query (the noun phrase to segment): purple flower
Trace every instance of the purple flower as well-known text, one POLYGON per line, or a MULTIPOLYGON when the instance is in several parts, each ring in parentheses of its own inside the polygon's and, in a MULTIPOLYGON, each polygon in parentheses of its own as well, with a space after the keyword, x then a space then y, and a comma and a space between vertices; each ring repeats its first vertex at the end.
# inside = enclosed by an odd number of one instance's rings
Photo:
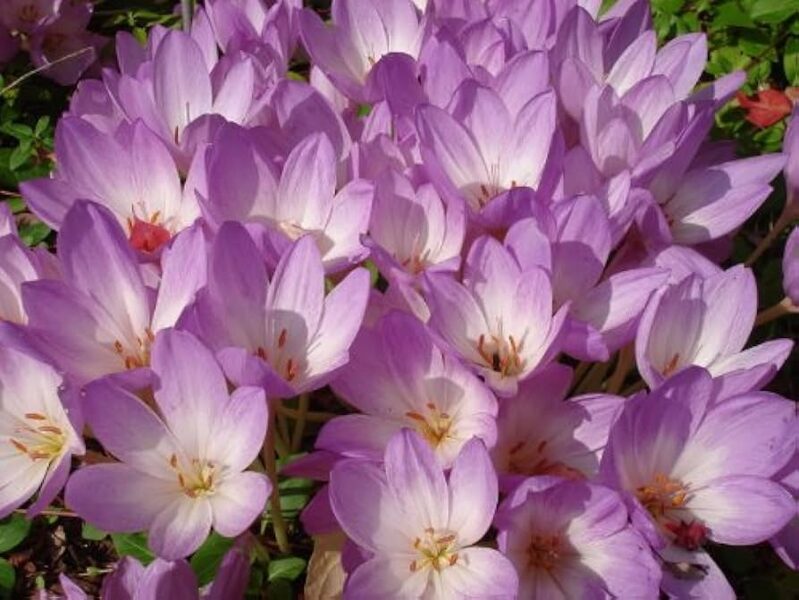
POLYGON ((22 324, 27 322, 27 317, 22 298, 22 284, 27 281, 34 281, 43 277, 46 271, 42 262, 44 258, 36 254, 24 245, 15 233, 0 236, 0 321, 22 324))
POLYGON ((783 151, 787 156, 787 161, 785 167, 784 173, 786 184, 787 199, 786 202, 793 212, 795 213, 799 204, 799 119, 796 118, 799 113, 799 108, 795 107, 792 114, 783 139, 783 151))
POLYGON ((146 600, 164 597, 185 600, 230 600, 243 598, 249 577, 250 567, 248 553, 243 543, 237 541, 223 557, 212 583, 202 590, 198 590, 198 582, 193 570, 185 560, 167 561, 157 558, 145 568, 136 558, 129 556, 122 557, 113 573, 104 579, 100 596, 102 600, 117 600, 121 599, 146 600))
POLYGON ((192 224, 199 215, 199 207, 191 189, 183 192, 177 167, 162 141, 140 122, 132 126, 123 125, 114 135, 106 134, 81 118, 67 117, 58 122, 55 141, 58 169, 53 177, 32 180, 21 184, 22 193, 32 210, 52 228, 61 229, 67 213, 77 200, 92 200, 108 208, 126 232, 132 246, 137 250, 148 253, 155 252, 175 234, 192 224))
POLYGON ((660 579, 660 569, 644 538, 629 525, 627 510, 621 498, 610 489, 580 481, 566 481, 552 477, 534 478, 526 480, 499 508, 495 522, 499 530, 498 541, 500 550, 511 560, 520 576, 519 598, 592 598, 611 597, 656 598, 660 579))
POLYGON ((373 194, 373 186, 365 180, 352 180, 338 191, 336 184, 337 161, 332 144, 324 134, 316 133, 302 140, 289 154, 279 177, 273 162, 259 144, 257 136, 248 134, 245 130, 231 126, 223 129, 208 153, 206 163, 208 182, 207 198, 202 204, 204 212, 210 221, 219 224, 228 220, 265 225, 268 229, 268 242, 274 263, 298 237, 309 234, 316 242, 327 270, 339 270, 359 261, 367 254, 359 239, 368 227, 373 194))
POLYGON ((148 366, 152 340, 159 330, 174 325, 185 307, 193 300, 195 291, 205 282, 204 240, 202 231, 196 226, 189 229, 175 239, 162 258, 162 275, 154 307, 152 293, 145 285, 141 270, 120 226, 109 211, 91 202, 77 201, 66 217, 59 238, 58 252, 65 279, 32 281, 22 284, 23 305, 28 317, 28 331, 35 337, 44 353, 80 383, 109 374, 148 366))
POLYGON ((387 53, 404 53, 417 58, 425 32, 425 26, 411 0, 334 0, 331 5, 332 27, 326 27, 318 15, 310 9, 303 10, 299 16, 303 44, 313 60, 339 89, 353 100, 367 102, 370 98, 367 80, 373 66, 387 53))
POLYGON ((367 414, 341 416, 327 423, 319 434, 315 447, 349 456, 369 458, 380 462, 390 438, 403 427, 415 429, 433 450, 437 460, 445 468, 450 467, 464 444, 474 437, 480 438, 488 448, 496 441, 496 400, 480 381, 451 356, 443 353, 435 345, 424 325, 410 315, 393 312, 381 319, 374 330, 362 329, 351 350, 351 360, 332 384, 334 391, 350 404, 367 414))
POLYGON ((450 597, 515 598, 518 583, 516 574, 511 563, 496 550, 474 546, 487 531, 495 510, 498 495, 496 478, 485 447, 477 440, 468 442, 454 462, 450 476, 446 477, 428 445, 413 432, 405 430, 393 436, 385 451, 385 470, 372 463, 354 459, 342 461, 332 470, 330 487, 331 503, 336 517, 347 535, 371 556, 366 561, 358 565, 346 581, 345 598, 386 597, 450 597))
POLYGON ((768 539, 782 529, 796 514, 796 502, 783 487, 768 479, 790 459, 795 449, 796 417, 794 403, 771 394, 754 392, 727 398, 720 396, 718 387, 704 369, 691 368, 673 377, 654 392, 631 399, 612 428, 600 468, 600 480, 626 494, 630 502, 632 522, 657 549, 668 545, 665 551, 664 590, 684 596, 694 585, 708 585, 715 580, 716 568, 706 584, 701 584, 710 567, 690 568, 691 577, 678 577, 673 574, 679 563, 696 562, 695 557, 701 556, 700 564, 713 564, 700 550, 706 541, 736 545, 755 544, 768 539))
POLYGON ((224 536, 233 537, 242 533, 263 510, 271 485, 266 476, 245 470, 258 455, 264 440, 268 420, 266 402, 262 389, 243 387, 229 395, 226 381, 211 352, 189 333, 166 329, 157 337, 152 350, 152 369, 160 381, 153 393, 158 412, 108 378, 87 385, 84 402, 88 421, 96 437, 121 462, 88 466, 75 472, 67 486, 66 504, 88 521, 107 531, 130 532, 149 530, 149 546, 163 559, 177 559, 194 552, 206 538, 211 527, 224 536))
POLYGON ((210 251, 208 286, 198 297, 196 312, 198 327, 206 341, 215 349, 228 377, 238 385, 262 385, 271 397, 289 397, 321 387, 333 377, 333 373, 348 361, 348 350, 361 324, 369 292, 369 272, 362 268, 351 271, 326 298, 323 265, 314 238, 308 234, 295 241, 282 256, 270 281, 259 252, 244 227, 229 221, 220 228, 210 251))
POLYGON ((777 474, 773 478, 784 485, 797 501, 797 512, 793 519, 776 535, 770 541, 775 550, 786 565, 795 570, 799 568, 799 453, 795 452, 791 461, 777 474))
POLYGON ((509 250, 491 237, 484 236, 474 242, 466 260, 462 284, 444 274, 428 274, 426 298, 431 310, 430 326, 499 394, 507 397, 515 394, 517 384, 549 361, 559 349, 558 339, 569 307, 563 307, 553 317, 553 301, 549 274, 535 265, 523 269, 509 250))
POLYGON ((509 106, 498 93, 470 79, 464 82, 455 93, 447 111, 431 105, 422 106, 417 111, 417 125, 424 165, 434 182, 447 198, 462 198, 474 212, 478 212, 500 193, 518 187, 538 188, 547 160, 556 124, 556 100, 553 92, 545 91, 527 100, 523 105, 509 106))
POLYGON ((82 425, 75 410, 61 402, 65 392, 62 377, 48 364, 41 359, 9 347, 0 347, 0 449, 0 518, 5 517, 39 491, 38 498, 28 510, 28 517, 34 516, 49 505, 64 485, 69 473, 72 456, 84 454, 84 445, 79 433, 82 425))
POLYGON ((571 383, 571 370, 561 365, 553 364, 520 385, 517 395, 502 400, 497 421, 497 445, 491 452, 494 464, 500 476, 500 484, 503 489, 515 487, 527 477, 549 475, 572 479, 591 478, 596 474, 610 428, 624 401, 621 397, 601 394, 581 396, 563 400, 571 383))
POLYGON ((751 271, 740 265, 705 279, 697 275, 690 275, 677 284, 667 287, 653 297, 642 317, 636 340, 636 354, 639 371, 650 387, 656 386, 673 374, 690 365, 705 366, 714 377, 722 377, 729 390, 747 391, 764 385, 785 361, 793 345, 790 340, 773 340, 745 350, 743 348, 752 330, 757 310, 756 284, 751 271))

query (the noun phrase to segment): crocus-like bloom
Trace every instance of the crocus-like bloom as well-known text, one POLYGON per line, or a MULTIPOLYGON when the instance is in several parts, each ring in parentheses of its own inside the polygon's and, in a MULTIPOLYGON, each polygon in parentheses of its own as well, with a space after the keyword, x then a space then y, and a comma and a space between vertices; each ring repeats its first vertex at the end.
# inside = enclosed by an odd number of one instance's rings
POLYGON ((783 168, 786 163, 785 156, 778 154, 766 155, 730 161, 717 164, 698 166, 684 174, 675 190, 669 195, 656 194, 656 198, 660 204, 675 244, 690 245, 717 239, 729 233, 744 223, 762 204, 773 190, 769 184, 783 168))
POLYGON ((245 470, 259 454, 265 436, 268 418, 265 396, 262 389, 243 387, 230 394, 223 374, 210 351, 189 333, 166 329, 157 337, 152 349, 152 368, 160 381, 153 392, 158 414, 135 395, 119 386, 109 377, 87 385, 84 401, 87 419, 95 435, 105 448, 123 462, 94 465, 78 470, 68 482, 65 503, 89 522, 106 531, 125 532, 149 530, 148 544, 162 558, 173 560, 194 552, 206 538, 211 527, 224 536, 234 537, 246 530, 263 509, 272 485, 266 476, 245 470))
POLYGON ((5 517, 39 491, 38 498, 28 511, 30 517, 48 506, 62 488, 69 474, 72 455, 81 455, 84 451, 83 441, 78 433, 82 426, 75 411, 64 405, 59 395, 63 395, 62 377, 47 363, 20 350, 0 346, 0 518, 5 517))
POLYGON ((321 258, 313 237, 307 234, 295 242, 282 256, 270 281, 261 255, 244 227, 236 222, 227 222, 220 228, 210 252, 208 286, 197 296, 196 315, 198 326, 204 338, 216 351, 228 377, 237 385, 263 385, 271 397, 289 397, 321 387, 329 381, 335 370, 347 363, 349 348, 361 324, 369 292, 369 272, 361 267, 348 274, 325 298, 324 273, 321 258))
POLYGON ((314 11, 305 8, 300 14, 300 24, 303 43, 314 61, 340 90, 354 100, 364 101, 370 98, 367 80, 373 66, 387 53, 404 53, 417 58, 425 32, 425 26, 411 0, 333 0, 331 7, 333 26, 328 28, 314 11))
MULTIPOLYGON (((795 451, 796 414, 793 402, 768 393, 754 392, 732 397, 720 397, 718 387, 703 368, 691 368, 675 376, 649 395, 640 395, 627 402, 624 410, 612 428, 600 467, 600 480, 626 494, 630 502, 632 522, 658 549, 670 544, 662 553, 667 563, 699 562, 703 567, 690 569, 690 577, 673 576, 671 568, 664 569, 664 590, 684 598, 694 585, 726 587, 718 569, 707 566, 713 562, 700 550, 706 540, 724 544, 743 545, 755 544, 768 539, 782 529, 796 515, 796 502, 787 490, 769 478, 785 465, 795 451), (701 555, 702 561, 691 560, 693 555, 701 555)), ((727 597, 728 593, 706 597, 727 597)))
POLYGON ((724 384, 730 390, 747 391, 763 385, 770 379, 787 358, 793 345, 790 340, 773 340, 746 350, 742 350, 753 327, 757 309, 756 283, 750 270, 740 265, 704 279, 697 275, 690 275, 677 284, 664 289, 653 297, 642 317, 636 340, 636 354, 639 371, 650 387, 655 387, 673 374, 690 365, 706 367, 714 377, 723 376, 724 384))
POLYGON ((129 598, 133 600, 154 600, 158 598, 178 598, 182 600, 237 600, 244 597, 250 570, 249 557, 242 544, 237 542, 224 556, 216 572, 213 582, 204 591, 198 590, 198 581, 194 572, 185 560, 167 561, 157 558, 145 568, 135 557, 125 556, 120 560, 114 572, 104 579, 100 596, 102 600, 117 600, 121 598, 129 598))
POLYGON ((552 292, 549 275, 541 268, 534 266, 522 269, 511 252, 493 238, 484 236, 474 242, 466 260, 462 284, 444 274, 428 274, 426 298, 431 310, 431 326, 499 395, 508 396, 516 394, 517 381, 522 381, 541 365, 546 364, 559 349, 558 340, 569 307, 564 306, 553 316, 552 292))
POLYGON ((546 163, 556 124, 556 98, 551 90, 540 93, 513 111, 498 93, 471 80, 467 80, 455 92, 448 111, 431 105, 422 106, 417 111, 417 123, 424 166, 445 197, 461 197, 474 212, 478 212, 491 200, 501 193, 516 187, 538 188, 546 163))
POLYGON ((799 104, 794 109, 784 136, 783 145, 783 152, 787 155, 787 159, 784 174, 786 185, 786 192, 788 209, 793 211, 794 215, 799 209, 799 117, 799 104))
POLYGON ((473 437, 478 437, 490 448, 496 440, 495 418, 497 409, 496 399, 481 382, 455 359, 437 348, 425 326, 412 316, 394 311, 381 320, 374 331, 366 329, 361 331, 351 350, 351 360, 332 385, 335 392, 348 402, 366 414, 341 416, 328 422, 320 433, 316 444, 317 448, 346 455, 381 460, 388 440, 403 427, 415 429, 432 448, 440 464, 445 468, 450 466, 464 444, 473 437))
POLYGON ((23 304, 21 287, 24 282, 40 279, 44 272, 43 266, 39 257, 22 243, 15 233, 0 236, 0 321, 6 321, 14 323, 24 323, 28 320, 23 304))
POLYGON ((574 479, 590 478, 596 474, 609 430, 624 401, 621 397, 610 395, 587 395, 563 400, 571 383, 571 370, 561 365, 552 364, 520 385, 517 395, 502 400, 497 421, 497 445, 492 451, 492 457, 500 477, 500 483, 503 488, 510 488, 531 476, 551 475, 574 479))
POLYGON ((142 123, 121 126, 115 135, 106 134, 81 118, 67 117, 58 122, 55 143, 58 169, 54 176, 21 183, 22 194, 35 214, 53 228, 60 229, 71 206, 78 200, 92 200, 107 207, 125 229, 131 245, 139 251, 155 252, 175 234, 190 225, 199 215, 199 207, 189 187, 184 197, 177 167, 163 142, 142 123))
POLYGON ((340 462, 331 473, 330 492, 333 511, 346 534, 359 546, 373 555, 350 574, 344 592, 345 598, 394 598, 398 597, 447 599, 455 597, 514 598, 518 582, 516 574, 509 561, 496 550, 474 546, 487 531, 495 511, 498 494, 496 477, 485 447, 478 439, 468 442, 454 462, 450 476, 446 478, 431 449, 415 432, 404 430, 392 438, 385 452, 385 470, 370 462, 353 459, 340 462))
POLYGON ((374 187, 365 180, 352 180, 340 190, 336 191, 336 174, 337 162, 332 144, 323 133, 315 133, 302 140, 289 154, 279 177, 273 163, 259 143, 259 137, 232 125, 222 130, 207 154, 206 167, 208 182, 208 195, 202 205, 205 214, 215 223, 233 220, 248 223, 259 223, 267 226, 268 242, 274 262, 288 249, 293 241, 309 233, 317 243, 327 270, 341 269, 359 261, 367 254, 359 239, 368 227, 374 187))
POLYGON ((795 227, 789 236, 785 248, 782 261, 783 275, 783 286, 787 297, 790 299, 794 306, 799 306, 799 227, 795 227))
POLYGON ((774 479, 781 482, 793 495, 796 500, 797 510, 796 514, 786 527, 770 540, 780 558, 792 569, 799 569, 799 452, 795 452, 793 459, 779 472, 775 475, 774 479))
POLYGON ((495 522, 499 530, 498 538, 499 548, 513 563, 519 575, 519 598, 534 598, 544 600, 617 597, 642 598, 657 598, 661 571, 644 538, 629 525, 627 508, 619 495, 608 488, 579 481, 566 481, 556 478, 528 478, 500 507, 495 522))
POLYGON ((28 328, 40 345, 41 351, 81 383, 109 374, 148 366, 152 340, 160 329, 174 325, 185 307, 193 300, 195 291, 205 282, 204 237, 198 226, 192 227, 176 238, 162 258, 163 273, 154 306, 151 292, 145 285, 139 265, 121 227, 109 211, 93 202, 78 201, 68 213, 59 236, 58 253, 65 279, 32 281, 22 284, 23 305, 28 316, 28 328))

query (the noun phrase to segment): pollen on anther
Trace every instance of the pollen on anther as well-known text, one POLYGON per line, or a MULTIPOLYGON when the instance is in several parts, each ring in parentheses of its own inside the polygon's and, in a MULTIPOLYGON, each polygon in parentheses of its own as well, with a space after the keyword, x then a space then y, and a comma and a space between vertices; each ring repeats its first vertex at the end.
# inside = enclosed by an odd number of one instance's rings
POLYGON ((287 331, 284 327, 281 331, 278 338, 278 348, 282 348, 285 346, 287 339, 287 331))
POLYGON ((24 415, 26 419, 35 420, 46 420, 47 418, 46 416, 41 414, 42 413, 25 413, 25 415, 24 415))

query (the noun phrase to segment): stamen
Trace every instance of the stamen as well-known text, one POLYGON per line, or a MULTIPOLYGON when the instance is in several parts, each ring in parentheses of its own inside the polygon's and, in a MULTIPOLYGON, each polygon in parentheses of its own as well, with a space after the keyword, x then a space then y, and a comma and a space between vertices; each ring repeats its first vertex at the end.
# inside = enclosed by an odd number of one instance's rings
POLYGON ((18 441, 12 438, 10 442, 16 449, 25 454, 28 454, 28 449, 25 445, 18 441))
POLYGON ((25 413, 25 415, 24 415, 26 419, 35 420, 46 420, 47 418, 46 416, 40 413, 25 413))
POLYGON ((287 340, 287 331, 286 329, 282 329, 279 335, 278 340, 278 348, 282 349, 285 345, 287 340))
POLYGON ((665 376, 671 375, 677 368, 680 356, 678 352, 672 356, 672 357, 662 370, 662 374, 665 376))

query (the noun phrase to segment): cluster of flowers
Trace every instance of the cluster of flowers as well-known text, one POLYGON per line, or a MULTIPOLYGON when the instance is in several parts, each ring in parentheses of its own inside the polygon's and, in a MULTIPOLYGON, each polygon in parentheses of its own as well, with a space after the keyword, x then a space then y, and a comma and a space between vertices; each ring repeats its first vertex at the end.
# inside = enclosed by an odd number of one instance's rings
MULTIPOLYGON (((731 586, 703 548, 707 542, 747 546, 770 539, 788 565, 798 563, 796 415, 794 402, 761 390, 785 361, 793 343, 778 339, 744 350, 757 313, 756 281, 745 265, 721 270, 734 232, 769 197, 771 180, 785 168, 792 202, 799 201, 799 119, 784 153, 736 160, 729 145, 706 141, 716 110, 733 96, 745 77, 737 72, 694 91, 708 55, 703 35, 683 35, 658 50, 646 0, 622 0, 599 18, 599 0, 333 0, 331 24, 291 0, 207 0, 186 32, 153 28, 145 48, 124 32, 115 39, 119 68, 80 84, 56 132, 57 172, 22 186, 32 212, 59 232, 56 255, 23 247, 6 217, 0 253, 0 514, 5 515, 38 493, 27 514, 36 515, 65 487, 64 504, 93 525, 111 532, 147 531, 162 584, 214 529, 226 537, 240 536, 262 513, 276 482, 258 467, 261 448, 268 473, 282 434, 272 424, 282 401, 329 386, 354 411, 325 422, 311 452, 284 471, 325 481, 302 517, 309 535, 344 531, 345 597, 658 598, 659 588, 676 597, 733 598, 731 586), (300 40, 311 60, 308 83, 288 71, 300 40), (624 389, 635 366, 649 391, 624 389), (85 452, 84 427, 106 452, 85 452), (363 262, 368 258, 382 277, 375 287, 363 262)), ((785 254, 786 311, 799 300, 799 240, 795 232, 785 254)))
POLYGON ((12 60, 21 49, 27 51, 33 64, 41 70, 42 74, 63 85, 73 85, 85 70, 95 62, 99 51, 107 40, 86 30, 93 11, 91 0, 4 0, 0 5, 0 65, 12 60))

